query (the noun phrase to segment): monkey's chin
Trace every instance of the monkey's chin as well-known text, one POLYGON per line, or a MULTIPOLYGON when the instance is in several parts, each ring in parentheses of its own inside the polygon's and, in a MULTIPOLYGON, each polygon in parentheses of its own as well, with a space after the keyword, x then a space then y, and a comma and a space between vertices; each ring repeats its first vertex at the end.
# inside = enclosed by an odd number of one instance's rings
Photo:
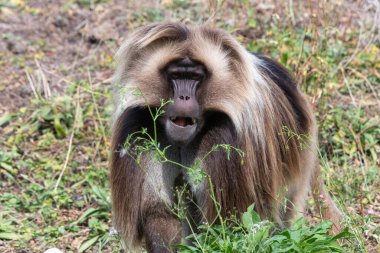
POLYGON ((174 145, 179 146, 184 146, 188 144, 194 137, 196 133, 197 128, 197 124, 195 124, 184 126, 180 126, 171 121, 171 120, 167 119, 166 121, 165 119, 165 130, 170 142, 174 145))

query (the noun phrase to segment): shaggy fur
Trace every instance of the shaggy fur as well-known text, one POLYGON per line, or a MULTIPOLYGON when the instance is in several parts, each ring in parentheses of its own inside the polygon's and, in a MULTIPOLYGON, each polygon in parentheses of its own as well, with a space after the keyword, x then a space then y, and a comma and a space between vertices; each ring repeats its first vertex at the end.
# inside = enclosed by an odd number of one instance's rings
MULTIPOLYGON (((152 133, 152 120, 147 109, 147 103, 153 108, 160 105, 160 99, 170 99, 172 92, 161 72, 171 61, 187 57, 203 64, 209 73, 207 82, 201 85, 197 94, 205 122, 203 127, 194 140, 185 147, 170 147, 167 152, 168 158, 190 167, 196 159, 206 154, 214 144, 226 143, 245 151, 244 163, 241 163, 239 156, 233 152, 229 161, 223 151, 213 152, 202 165, 211 179, 217 200, 221 206, 222 215, 240 214, 254 202, 256 211, 264 218, 272 219, 281 224, 285 224, 296 215, 301 213, 314 175, 319 175, 319 168, 316 155, 317 140, 315 119, 308 103, 286 70, 277 63, 265 57, 249 53, 230 35, 223 31, 201 26, 192 27, 181 24, 150 24, 138 30, 122 45, 117 54, 117 67, 114 77, 114 90, 115 108, 110 167, 114 224, 120 232, 128 247, 132 249, 144 242, 149 251, 153 251, 154 243, 166 246, 172 243, 178 243, 179 239, 186 234, 186 230, 173 215, 170 208, 175 200, 173 196, 173 189, 179 176, 186 180, 186 172, 170 164, 159 164, 147 153, 143 158, 143 170, 129 155, 123 155, 120 150, 128 135, 145 128, 152 133), (302 143, 295 137, 291 138, 284 131, 284 127, 301 136, 309 136, 306 143, 302 143), (132 94, 136 88, 140 89, 146 99, 132 94), (301 149, 300 144, 307 144, 307 148, 301 149), (157 223, 158 229, 151 225, 157 223)), ((193 212, 193 217, 198 217, 198 222, 206 220, 213 223, 217 212, 210 197, 209 186, 205 181, 201 186, 191 186, 195 199, 200 208, 199 213, 193 212)), ((162 126, 158 125, 159 141, 162 147, 169 145, 162 126)), ((322 184, 315 184, 318 188, 318 193, 326 195, 322 184)))

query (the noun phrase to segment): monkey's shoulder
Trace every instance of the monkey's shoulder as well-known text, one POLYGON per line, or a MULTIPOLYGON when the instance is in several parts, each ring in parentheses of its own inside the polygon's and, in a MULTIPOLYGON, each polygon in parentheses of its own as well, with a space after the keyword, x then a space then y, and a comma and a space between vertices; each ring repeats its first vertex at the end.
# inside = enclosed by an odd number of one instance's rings
POLYGON ((259 71, 266 77, 270 79, 282 92, 286 97, 292 108, 297 118, 298 124, 306 131, 310 123, 310 111, 306 108, 309 108, 308 103, 306 99, 299 88, 292 74, 282 65, 278 62, 268 57, 261 54, 252 53, 254 57, 258 60, 257 63, 259 71))

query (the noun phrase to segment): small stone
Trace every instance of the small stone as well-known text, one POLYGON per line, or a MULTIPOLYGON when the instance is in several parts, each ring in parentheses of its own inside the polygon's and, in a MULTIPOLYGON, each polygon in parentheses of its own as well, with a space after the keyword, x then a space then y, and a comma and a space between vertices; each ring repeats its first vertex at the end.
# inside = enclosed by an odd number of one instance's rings
POLYGON ((46 253, 64 253, 62 251, 56 248, 51 248, 49 249, 43 252, 46 253))
POLYGON ((54 26, 59 27, 57 28, 61 28, 67 26, 68 22, 67 19, 60 15, 58 15, 54 17, 54 21, 53 22, 54 26))
POLYGON ((6 46, 8 50, 15 54, 22 54, 26 52, 26 46, 23 44, 17 41, 12 41, 10 40, 6 42, 6 46))

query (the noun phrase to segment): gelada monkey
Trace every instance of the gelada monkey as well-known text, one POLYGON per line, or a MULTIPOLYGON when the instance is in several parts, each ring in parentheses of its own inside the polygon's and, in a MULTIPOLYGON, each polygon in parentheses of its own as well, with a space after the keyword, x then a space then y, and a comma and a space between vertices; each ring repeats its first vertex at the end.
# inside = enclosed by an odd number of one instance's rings
POLYGON ((143 246, 150 252, 172 252, 171 245, 177 244, 190 232, 185 223, 178 219, 171 209, 175 200, 174 188, 180 182, 188 184, 197 207, 188 209, 195 226, 204 221, 213 222, 217 214, 210 192, 210 186, 220 207, 222 216, 227 217, 232 214, 241 215, 252 203, 262 219, 271 219, 284 226, 303 211, 308 193, 311 189, 316 198, 322 196, 325 207, 322 214, 327 218, 339 220, 339 212, 324 188, 317 157, 317 132, 315 120, 309 104, 286 69, 276 62, 266 57, 249 52, 226 32, 204 26, 189 26, 177 23, 147 25, 134 32, 122 45, 117 54, 117 67, 113 78, 115 109, 112 135, 110 184, 112 189, 113 221, 129 250, 135 250, 143 246), (223 149, 212 153, 200 164, 210 179, 192 186, 186 171, 172 163, 158 163, 150 152, 144 152, 139 165, 132 156, 120 151, 127 137, 143 128, 152 135, 156 132, 161 147, 167 147, 166 156, 171 160, 189 167, 212 149, 215 144, 227 144, 245 152, 242 159, 236 151, 227 156, 223 149), (158 118, 155 131, 149 108, 160 107, 161 99, 173 101, 165 106, 165 113, 158 118), (283 129, 301 136, 307 136, 306 148, 302 148, 298 139, 289 137, 283 129), (132 93, 137 88, 144 96, 137 96, 132 93))

